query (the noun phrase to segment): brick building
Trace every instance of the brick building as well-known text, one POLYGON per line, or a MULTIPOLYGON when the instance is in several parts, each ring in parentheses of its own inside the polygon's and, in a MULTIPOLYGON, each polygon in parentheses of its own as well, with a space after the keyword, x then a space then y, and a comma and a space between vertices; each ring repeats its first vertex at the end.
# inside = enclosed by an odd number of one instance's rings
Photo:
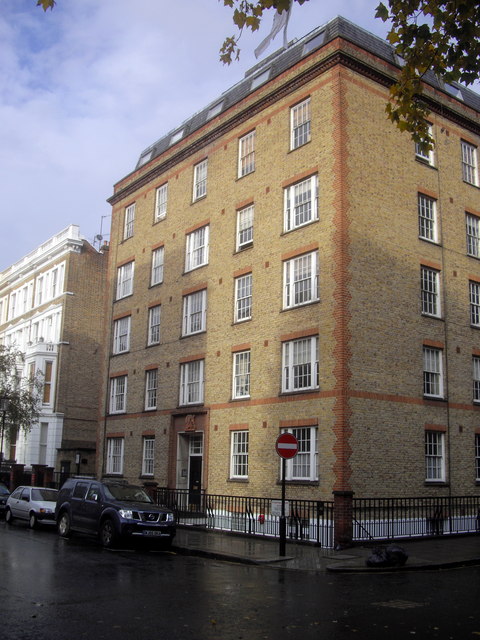
POLYGON ((27 377, 39 370, 43 375, 43 385, 40 421, 26 434, 19 432, 16 442, 4 442, 4 458, 11 463, 15 462, 44 476, 46 470, 95 473, 96 435, 98 422, 100 349, 104 331, 104 305, 103 292, 107 263, 106 255, 98 251, 82 238, 77 225, 70 225, 0 274, 0 343, 14 346, 25 354, 23 376, 27 377))
POLYGON ((104 374, 105 413, 100 432, 99 473, 191 491, 199 486, 213 494, 278 496, 281 469, 274 445, 280 432, 290 429, 298 438, 301 452, 287 464, 288 496, 329 500, 354 493, 356 497, 478 494, 480 480, 480 197, 477 157, 480 129, 480 97, 466 89, 426 78, 425 97, 430 107, 435 150, 425 154, 387 120, 384 107, 400 63, 387 43, 339 17, 262 61, 231 89, 143 152, 134 171, 116 184, 110 201, 113 207, 108 283, 110 336, 104 374))

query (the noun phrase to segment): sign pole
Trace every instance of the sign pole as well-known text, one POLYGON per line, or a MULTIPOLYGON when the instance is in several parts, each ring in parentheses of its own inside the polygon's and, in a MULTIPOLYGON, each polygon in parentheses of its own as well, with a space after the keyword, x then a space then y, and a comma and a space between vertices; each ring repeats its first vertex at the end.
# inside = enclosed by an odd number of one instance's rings
POLYGON ((280 540, 279 543, 279 555, 283 557, 286 555, 286 527, 285 504, 285 495, 286 491, 285 486, 286 464, 286 459, 282 457, 282 490, 281 509, 281 513, 279 525, 280 540))
POLYGON ((286 517, 285 513, 286 473, 286 460, 295 457, 298 452, 298 441, 292 433, 284 432, 277 438, 276 445, 277 454, 282 458, 282 488, 281 513, 279 523, 279 538, 280 542, 279 547, 279 555, 283 557, 286 555, 286 517))

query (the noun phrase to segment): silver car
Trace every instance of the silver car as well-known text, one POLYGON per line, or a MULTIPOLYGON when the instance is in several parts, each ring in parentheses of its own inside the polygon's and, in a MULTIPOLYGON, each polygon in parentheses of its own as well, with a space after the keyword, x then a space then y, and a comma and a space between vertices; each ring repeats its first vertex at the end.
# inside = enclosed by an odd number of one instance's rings
POLYGON ((55 524, 55 509, 58 491, 54 489, 42 487, 18 486, 7 499, 5 514, 6 523, 10 523, 16 518, 28 521, 28 525, 32 529, 36 527, 38 523, 51 524, 55 524))

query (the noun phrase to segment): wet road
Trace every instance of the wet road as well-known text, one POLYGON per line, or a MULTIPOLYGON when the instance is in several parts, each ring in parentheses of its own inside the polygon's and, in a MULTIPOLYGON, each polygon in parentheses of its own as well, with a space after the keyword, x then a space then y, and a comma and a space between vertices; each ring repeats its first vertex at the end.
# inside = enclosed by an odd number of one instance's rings
POLYGON ((5 640, 76 640, 85 638, 125 640, 211 640, 281 640, 289 638, 297 640, 390 639, 442 639, 465 640, 480 637, 480 568, 387 574, 316 574, 234 564, 177 555, 173 553, 127 550, 107 551, 100 548, 95 540, 79 536, 66 540, 60 539, 53 530, 31 531, 22 524, 7 525, 2 521, 0 525, 0 586, 1 638, 5 640))

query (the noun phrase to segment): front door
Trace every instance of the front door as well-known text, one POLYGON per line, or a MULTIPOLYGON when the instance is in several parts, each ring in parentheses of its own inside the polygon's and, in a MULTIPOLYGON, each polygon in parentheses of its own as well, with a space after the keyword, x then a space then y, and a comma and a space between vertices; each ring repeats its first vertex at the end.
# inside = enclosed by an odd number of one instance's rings
POLYGON ((196 455, 190 455, 189 462, 189 504, 199 506, 201 501, 201 491, 202 469, 202 456, 196 455))

